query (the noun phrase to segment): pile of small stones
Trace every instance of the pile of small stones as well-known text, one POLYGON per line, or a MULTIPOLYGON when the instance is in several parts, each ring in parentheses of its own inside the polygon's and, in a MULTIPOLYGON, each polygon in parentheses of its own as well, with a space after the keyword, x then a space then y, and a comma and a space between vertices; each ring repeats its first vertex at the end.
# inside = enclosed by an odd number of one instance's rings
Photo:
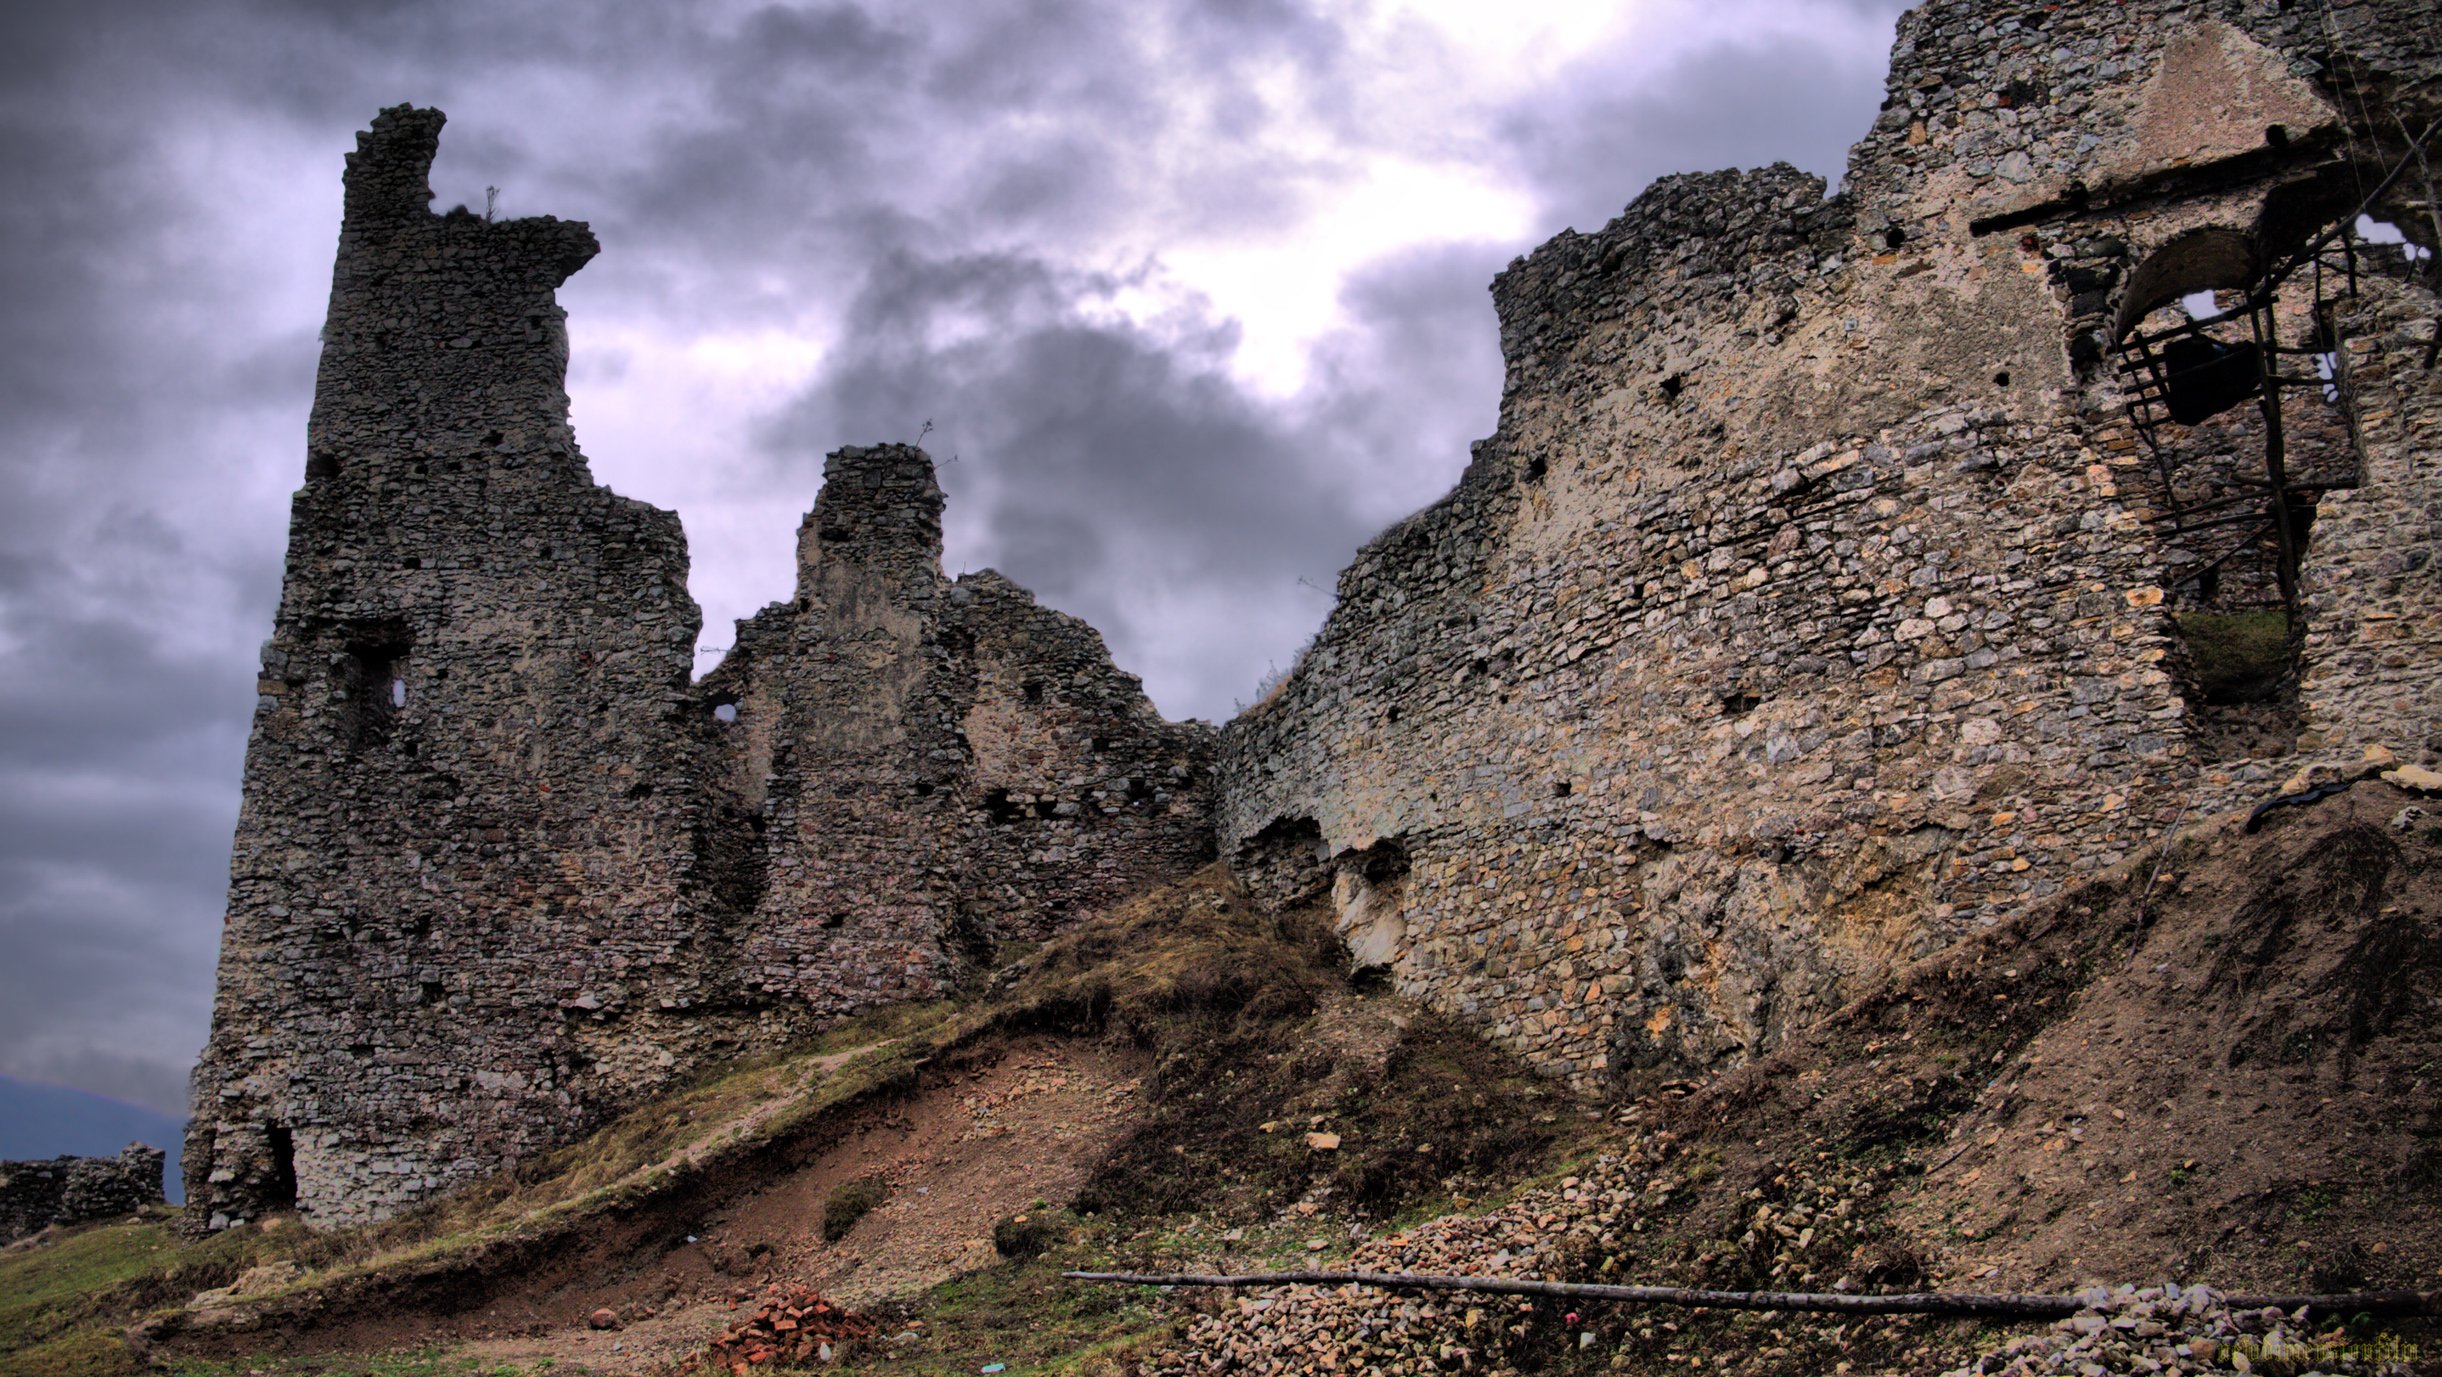
MULTIPOLYGON (((1862 1207, 1879 1191, 1875 1173, 1809 1172, 1793 1162, 1768 1186, 1747 1191, 1731 1236, 1678 1239, 1678 1247, 1640 1248, 1632 1235, 1679 1235, 1688 1180, 1675 1136, 1664 1130, 1587 1169, 1485 1212, 1448 1214, 1397 1234, 1369 1238, 1352 1225, 1356 1245, 1344 1261, 1309 1255, 1304 1265, 1347 1270, 1628 1283, 1655 1279, 1623 1274, 1677 1255, 1667 1266, 1694 1269, 1683 1284, 1719 1285, 1741 1274, 1814 1290, 1875 1290, 1837 1269, 1866 1262, 1879 1243, 1862 1207)), ((1147 1365, 1159 1377, 1345 1372, 1354 1377, 1463 1372, 1493 1375, 1515 1371, 1531 1351, 1567 1350, 1581 1367, 1612 1366, 1625 1359, 1749 1371, 1791 1371, 1805 1342, 1784 1329, 1757 1330, 1737 1353, 1705 1352, 1708 1342, 1667 1311, 1559 1313, 1558 1304, 1479 1294, 1402 1295, 1360 1287, 1289 1286, 1214 1299, 1173 1348, 1147 1365)), ((2113 1377, 2118 1374, 2255 1374, 2259 1377, 2374 1377, 2411 1371, 2398 1339, 2355 1339, 2337 1327, 2273 1309, 2237 1309, 2210 1287, 2169 1285, 2080 1291, 2080 1312, 1995 1350, 1944 1377, 2113 1377)), ((1907 1350, 1910 1371, 1939 1370, 1939 1341, 1907 1350)), ((1790 1315, 1792 1327, 1838 1320, 1790 1315)), ((1318 1237, 1307 1246, 1319 1254, 1329 1241, 1318 1237)))
MULTIPOLYGON (((1394 1235, 1363 1237, 1344 1260, 1310 1254, 1303 1265, 1365 1271, 1624 1283, 1650 1279, 1626 1274, 1659 1254, 1692 1253, 1682 1263, 1703 1272, 1691 1284, 1713 1284, 1715 1268, 1746 1268, 1801 1284, 1848 1290, 1845 1279, 1820 1270, 1868 1241, 1855 1208, 1875 1191, 1871 1178, 1830 1185, 1792 1166, 1772 1186, 1748 1190, 1738 1218, 1744 1235, 1641 1248, 1631 1238, 1676 1233, 1689 1182, 1676 1134, 1664 1129, 1555 1183, 1529 1190, 1493 1210, 1441 1216, 1394 1235)), ((1620 1313, 1590 1306, 1570 1314, 1559 1304, 1480 1294, 1400 1295, 1359 1287, 1292 1286, 1224 1298, 1150 1367, 1161 1374, 1347 1372, 1365 1377, 1457 1371, 1503 1374, 1528 1348, 1564 1347, 1587 1363, 1607 1363, 1622 1346, 1685 1362, 1678 1323, 1655 1311, 1624 1330, 1620 1313)), ((1317 1236, 1307 1246, 1319 1255, 1330 1241, 1317 1236)))
POLYGON ((2306 1311, 2286 1312, 2273 1308, 2234 1310, 2224 1296, 2206 1287, 2095 1287, 2078 1295, 2085 1308, 2040 1333, 2021 1338, 1944 1377, 2101 1377, 2105 1374, 2193 1374, 2246 1373, 2274 1375, 2406 1374, 2408 1354, 2397 1341, 2384 1338, 2353 1339, 2346 1331, 2309 1324, 2306 1311))

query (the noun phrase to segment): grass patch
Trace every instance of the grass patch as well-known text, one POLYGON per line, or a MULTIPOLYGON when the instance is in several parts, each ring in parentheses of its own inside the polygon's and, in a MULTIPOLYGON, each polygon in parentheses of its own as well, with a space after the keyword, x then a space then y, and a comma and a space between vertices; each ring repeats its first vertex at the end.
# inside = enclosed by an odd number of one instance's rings
POLYGON ((878 1313, 884 1338, 853 1347, 834 1370, 889 1372, 932 1377, 973 1374, 988 1364, 1004 1364, 1010 1377, 1033 1373, 1117 1373, 1172 1333, 1181 1311, 1150 1288, 1083 1285, 1060 1279, 1060 1270, 1106 1265, 1109 1256, 1090 1240, 1026 1260, 1005 1262, 945 1282, 913 1300, 878 1313))
POLYGON ((888 1182, 878 1176, 869 1176, 842 1184, 830 1193, 824 1204, 821 1232, 826 1241, 836 1242, 844 1238, 866 1214, 883 1203, 889 1196, 888 1182))
POLYGON ((158 1206, 134 1219, 79 1228, 43 1245, 0 1254, 0 1351, 7 1363, 0 1371, 32 1377, 116 1377, 141 1370, 119 1336, 128 1319, 149 1309, 179 1303, 199 1291, 227 1285, 248 1268, 312 1247, 312 1240, 297 1228, 233 1230, 202 1241, 186 1241, 170 1227, 176 1211, 158 1206))
POLYGON ((2259 701, 2273 695, 2292 668, 2290 629, 2286 614, 2277 610, 2230 613, 2190 612, 2176 619, 2199 690, 2206 702, 2218 704, 2259 701))

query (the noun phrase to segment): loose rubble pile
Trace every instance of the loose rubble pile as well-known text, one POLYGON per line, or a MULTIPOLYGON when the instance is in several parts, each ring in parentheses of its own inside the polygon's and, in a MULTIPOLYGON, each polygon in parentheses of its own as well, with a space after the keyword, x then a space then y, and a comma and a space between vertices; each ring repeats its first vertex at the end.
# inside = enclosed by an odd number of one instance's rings
POLYGON ((681 1375, 726 1373, 738 1377, 756 1366, 836 1361, 848 1341, 872 1338, 878 1331, 872 1320, 839 1307, 808 1288, 773 1289, 750 1315, 734 1324, 701 1353, 687 1360, 678 1370, 681 1375))
MULTIPOLYGON (((1420 1299, 1361 1288, 1286 1287, 1232 1299, 1194 1324, 1176 1351, 1155 1360, 1153 1369, 1165 1373, 1227 1371, 1259 1374, 1342 1369, 1378 1374, 1508 1370, 1506 1354, 1522 1341, 1580 1343, 1579 1339, 1535 1332, 1559 1322, 1595 1335, 1591 1321, 1506 1298, 1475 1295, 1420 1299)), ((1404 1232, 1362 1242, 1345 1261, 1354 1270, 1581 1280, 1616 1269, 1617 1259, 1605 1243, 1644 1232, 1684 1201, 1673 1136, 1661 1131, 1619 1155, 1602 1157, 1586 1172, 1522 1194, 1499 1209, 1441 1216, 1404 1232)))
POLYGON ((2122 1373, 2197 1374, 2219 1373, 2298 1374, 2406 1374, 2411 1347, 2392 1336, 2358 1337, 2333 1324, 2309 1324, 2304 1310, 2289 1314, 2276 1309, 2232 1310, 2225 1297, 2208 1288, 2171 1286, 2098 1288, 2079 1294, 2086 1308, 2042 1333, 2021 1338, 1944 1377, 2081 1377, 2122 1373))

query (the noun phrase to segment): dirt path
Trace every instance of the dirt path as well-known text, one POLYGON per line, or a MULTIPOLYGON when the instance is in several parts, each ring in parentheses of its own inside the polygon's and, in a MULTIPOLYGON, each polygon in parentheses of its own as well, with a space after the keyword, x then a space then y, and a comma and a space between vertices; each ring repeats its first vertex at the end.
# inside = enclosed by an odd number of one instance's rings
POLYGON ((722 1331, 766 1285, 807 1285, 856 1306, 912 1293, 993 1261, 993 1223, 1043 1200, 1064 1204, 1131 1121, 1139 1095, 1134 1059, 1099 1045, 1045 1038, 1018 1041, 993 1061, 928 1086, 913 1098, 867 1115, 820 1156, 703 1222, 659 1256, 606 1262, 605 1275, 543 1293, 505 1296, 485 1311, 458 1319, 447 1333, 400 1334, 401 1341, 456 1338, 465 1357, 527 1365, 550 1359, 557 1370, 639 1375, 664 1370, 722 1331), (822 1239, 823 1203, 844 1183, 875 1175, 890 1183, 890 1196, 835 1244, 822 1239), (605 1307, 622 1316, 616 1330, 592 1330, 588 1316, 605 1307))

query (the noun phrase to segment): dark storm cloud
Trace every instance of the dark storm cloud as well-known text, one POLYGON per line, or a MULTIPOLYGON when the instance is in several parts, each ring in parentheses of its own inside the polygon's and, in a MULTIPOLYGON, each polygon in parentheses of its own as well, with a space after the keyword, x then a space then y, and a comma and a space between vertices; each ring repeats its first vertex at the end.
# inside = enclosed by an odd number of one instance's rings
POLYGON ((1250 666, 1283 662, 1325 609, 1317 596, 1366 536, 1446 486, 1464 460, 1466 438, 1490 429, 1498 364, 1484 281, 1502 254, 1495 245, 1414 254, 1377 266, 1345 294, 1351 325, 1324 344, 1308 389, 1285 401, 1254 396, 1227 371, 1237 331, 1188 305, 1151 327, 1089 308, 1130 282, 1006 254, 936 260, 901 254, 876 265, 855 300, 843 338, 814 386, 765 430, 766 451, 802 473, 838 444, 913 438, 927 420, 952 506, 953 559, 996 568, 1100 628, 1124 667, 1153 676, 1170 712, 1225 717, 1234 698, 1251 695, 1250 666), (1168 623, 1189 603, 1200 609, 1192 637, 1177 637, 1168 623))
POLYGON ((1843 0, 1850 23, 1725 37, 1704 45, 1655 73, 1651 58, 1629 45, 1591 56, 1504 120, 1503 139, 1545 203, 1547 223, 1590 231, 1608 222, 1640 189, 1662 175, 1789 162, 1837 183, 1850 145, 1865 135, 1878 108, 1891 26, 1906 5, 1892 0, 1843 0))
MULTIPOLYGON (((1355 274, 1294 393, 1252 391, 1233 370, 1238 324, 1180 288, 1161 258, 1176 242, 1275 237, 1388 150, 1484 153, 1530 181, 1547 210, 1534 235, 1600 223, 1654 174, 1785 156, 1828 172, 1873 112, 1885 0, 1838 0, 1831 34, 1718 43, 1667 70, 1598 54, 1482 128, 1442 129, 1447 110, 1383 103, 1384 60, 1332 11, 1296 0, 1034 0, 991 7, 839 2, 702 7, 250 0, 16 5, 0 12, 0 301, 13 336, 0 358, 0 1069, 174 1108, 204 1021, 258 643, 269 625, 337 225, 340 159, 378 108, 409 100, 450 112, 434 183, 440 209, 502 187, 502 212, 591 219, 607 250, 564 290, 583 367, 593 337, 671 341, 765 326, 826 341, 800 393, 743 429, 761 443, 721 476, 794 524, 824 450, 917 433, 948 466, 954 560, 994 566, 1097 625, 1172 714, 1222 715, 1321 621, 1336 572, 1364 537, 1444 491, 1492 420, 1500 369, 1485 282, 1524 242, 1407 250, 1355 274)), ((1462 71, 1466 53, 1400 50, 1462 71)))

